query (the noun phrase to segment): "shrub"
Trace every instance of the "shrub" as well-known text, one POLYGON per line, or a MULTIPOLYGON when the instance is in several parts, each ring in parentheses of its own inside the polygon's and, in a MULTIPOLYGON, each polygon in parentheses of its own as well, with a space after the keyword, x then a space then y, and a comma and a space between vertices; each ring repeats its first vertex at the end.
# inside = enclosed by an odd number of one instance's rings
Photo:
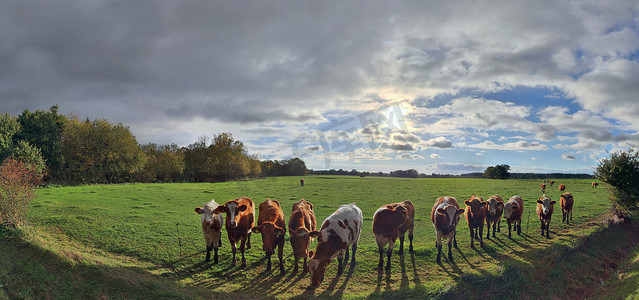
POLYGON ((7 158, 0 166, 0 223, 12 228, 19 227, 25 224, 26 220, 26 214, 31 200, 33 199, 35 190, 39 183, 41 178, 35 170, 29 164, 21 162, 12 158, 7 158))
POLYGON ((635 211, 639 202, 639 152, 632 148, 626 151, 619 151, 610 153, 608 158, 601 159, 595 171, 597 178, 608 185, 610 193, 610 200, 617 213, 621 215, 635 211))

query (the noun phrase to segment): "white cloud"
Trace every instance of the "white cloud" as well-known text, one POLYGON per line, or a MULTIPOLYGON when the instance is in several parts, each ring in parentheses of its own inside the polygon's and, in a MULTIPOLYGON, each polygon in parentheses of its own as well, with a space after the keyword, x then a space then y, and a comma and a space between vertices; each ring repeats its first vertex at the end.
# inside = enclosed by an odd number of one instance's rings
POLYGON ((500 145, 495 143, 491 141, 486 141, 476 144, 466 145, 466 147, 473 148, 486 149, 509 150, 523 151, 524 150, 548 150, 547 145, 537 142, 520 141, 509 143, 502 144, 500 145))
POLYGON ((576 158, 576 156, 572 154, 562 154, 562 158, 566 160, 575 160, 576 158))
POLYGON ((431 153, 429 157, 432 159, 439 159, 443 158, 439 155, 434 153, 432 155, 431 153))
POLYGON ((452 142, 449 140, 443 137, 436 137, 438 138, 433 138, 428 140, 423 144, 427 147, 438 148, 452 148, 453 146, 452 142))

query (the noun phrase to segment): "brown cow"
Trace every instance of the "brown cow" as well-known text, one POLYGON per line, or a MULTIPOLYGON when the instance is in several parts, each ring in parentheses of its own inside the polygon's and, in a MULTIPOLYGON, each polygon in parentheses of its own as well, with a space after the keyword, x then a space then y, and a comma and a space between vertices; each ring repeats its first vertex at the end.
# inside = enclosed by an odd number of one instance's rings
POLYGON ((484 207, 488 204, 480 197, 475 196, 477 195, 472 195, 469 199, 464 202, 466 206, 464 215, 468 225, 470 233, 471 239, 471 247, 474 247, 474 240, 475 238, 479 239, 481 247, 484 247, 483 236, 483 232, 485 217, 485 211, 484 207))
POLYGON ((487 200, 487 204, 485 207, 486 212, 485 213, 486 217, 487 233, 487 239, 490 239, 490 229, 492 224, 493 237, 495 237, 495 231, 500 232, 500 224, 504 206, 504 202, 502 198, 498 195, 493 195, 487 200))
POLYGON ((309 255, 309 250, 311 238, 311 235, 318 235, 319 233, 316 229, 316 218, 314 213, 312 204, 303 199, 293 205, 291 214, 288 225, 289 229, 290 242, 293 250, 293 255, 295 259, 295 265, 293 273, 298 273, 298 263, 301 258, 304 258, 303 267, 304 274, 308 270, 307 259, 309 255))
POLYGON ((195 212, 201 215, 201 224, 206 246, 206 262, 210 262, 211 250, 214 250, 214 264, 218 264, 218 249, 221 245, 221 231, 223 220, 221 213, 216 211, 216 209, 219 205, 213 200, 211 200, 202 207, 195 208, 195 212))
POLYGON ((437 198, 431 212, 431 221, 436 229, 437 235, 436 246, 438 250, 437 258, 437 262, 441 263, 441 258, 442 238, 448 238, 448 257, 449 261, 453 261, 452 252, 452 245, 454 241, 454 247, 457 247, 456 238, 456 227, 460 219, 459 215, 463 213, 466 210, 460 208, 455 198, 448 196, 437 198))
POLYGON ((562 224, 565 220, 568 225, 572 219, 572 210, 574 201, 573 196, 569 193, 563 193, 561 196, 560 201, 560 205, 562 209, 562 224))
POLYGON ((541 235, 544 236, 544 229, 546 232, 546 237, 549 238, 549 226, 554 209, 553 205, 557 202, 552 200, 548 196, 542 195, 537 201, 536 213, 539 217, 541 224, 541 235))
POLYGON ((510 198, 508 202, 504 204, 504 218, 507 220, 509 232, 508 233, 508 238, 511 238, 511 225, 514 225, 514 229, 517 231, 518 235, 521 235, 521 221, 523 214, 524 205, 523 200, 520 196, 516 195, 510 198))
POLYGON ((227 202, 223 205, 217 207, 216 211, 226 213, 226 219, 225 226, 232 249, 233 257, 232 262, 232 266, 235 266, 237 262, 236 255, 237 247, 237 243, 240 242, 240 250, 242 257, 242 267, 246 267, 245 249, 251 249, 250 237, 252 228, 254 224, 254 218, 255 208, 252 200, 246 197, 242 197, 227 202))
POLYGON ((267 261, 267 266, 266 271, 271 271, 271 257, 276 247, 278 248, 278 253, 280 273, 284 274, 283 257, 283 249, 285 242, 285 233, 286 229, 283 212, 279 202, 275 200, 271 200, 267 198, 259 207, 258 226, 252 228, 251 232, 262 235, 263 248, 266 253, 267 261))
POLYGON ((592 187, 595 188, 599 185, 598 184, 597 182, 592 182, 592 187))
POLYGON ((554 185, 554 181, 550 181, 549 184, 550 188, 551 187, 554 185))
POLYGON ((542 193, 545 193, 546 185, 547 184, 541 184, 541 189, 542 193))
POLYGON ((559 187, 560 191, 563 193, 566 187, 565 185, 561 184, 559 187))
POLYGON ((379 252, 379 262, 378 267, 380 270, 383 266, 383 254, 385 245, 389 244, 387 252, 387 261, 386 270, 390 270, 391 266, 391 254, 396 240, 399 236, 400 242, 400 247, 398 253, 403 253, 403 245, 405 233, 408 231, 408 235, 410 243, 409 252, 413 253, 413 247, 412 243, 413 239, 414 221, 414 217, 415 209, 413 203, 409 200, 402 202, 384 205, 377 210, 374 215, 372 227, 374 232, 379 252))

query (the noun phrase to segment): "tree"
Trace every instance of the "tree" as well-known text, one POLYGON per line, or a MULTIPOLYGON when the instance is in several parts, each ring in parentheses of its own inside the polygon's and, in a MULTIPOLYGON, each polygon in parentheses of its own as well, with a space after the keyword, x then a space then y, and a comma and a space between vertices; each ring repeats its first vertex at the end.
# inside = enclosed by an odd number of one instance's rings
POLYGON ((488 167, 484 172, 484 177, 488 178, 489 179, 506 179, 510 177, 510 173, 508 171, 510 170, 510 166, 506 164, 501 164, 503 165, 499 165, 488 167))
POLYGON ((142 151, 146 154, 147 160, 145 167, 136 174, 136 180, 143 182, 175 182, 181 180, 183 172, 185 168, 184 151, 174 144, 168 145, 159 145, 152 143, 141 146, 142 151))
POLYGON ((595 171, 597 178, 606 184, 610 193, 610 201, 618 216, 622 216, 626 213, 630 213, 636 211, 639 200, 639 152, 632 147, 626 151, 620 151, 609 153, 609 157, 601 159, 595 171))
POLYGON ((15 134, 19 132, 21 127, 19 122, 14 117, 7 113, 3 113, 5 114, 0 115, 0 160, 4 160, 6 157, 10 156, 13 150, 14 146, 13 138, 15 134))
POLYGON ((58 106, 52 106, 49 111, 38 110, 34 112, 25 109, 21 115, 17 119, 21 126, 21 130, 14 136, 14 144, 21 140, 28 142, 28 144, 36 148, 40 149, 42 156, 48 168, 48 177, 58 178, 64 163, 64 157, 62 154, 62 146, 61 139, 67 119, 65 116, 58 114, 58 106))
POLYGON ((135 173, 142 169, 146 162, 146 156, 139 146, 135 138, 131 133, 128 127, 121 124, 112 124, 106 120, 80 121, 76 118, 72 118, 65 127, 62 138, 62 154, 69 159, 65 161, 62 175, 68 182, 99 183, 108 183, 129 182, 135 173))

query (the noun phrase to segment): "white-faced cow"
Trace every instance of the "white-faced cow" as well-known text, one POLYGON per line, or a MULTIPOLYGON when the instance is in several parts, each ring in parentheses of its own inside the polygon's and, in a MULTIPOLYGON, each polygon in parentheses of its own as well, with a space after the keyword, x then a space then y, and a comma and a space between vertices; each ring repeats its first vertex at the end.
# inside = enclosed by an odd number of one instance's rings
POLYGON ((511 226, 514 226, 514 230, 516 230, 519 236, 521 233, 521 222, 523 214, 524 205, 523 200, 520 196, 516 195, 510 198, 508 202, 504 204, 504 217, 507 221, 508 225, 508 238, 511 238, 511 226))
POLYGON ((437 258, 437 262, 441 263, 441 257, 442 239, 448 239, 448 258, 451 262, 453 260, 452 253, 452 245, 457 246, 456 239, 456 227, 460 218, 460 214, 464 213, 465 209, 460 209, 458 204, 455 198, 448 196, 437 198, 431 212, 431 220, 436 230, 437 234, 436 246, 438 250, 437 258))
POLYGON ((464 202, 466 206, 464 215, 468 225, 470 233, 471 239, 471 247, 474 247, 474 239, 479 239, 481 247, 484 247, 483 236, 483 231, 485 219, 485 215, 486 211, 484 207, 488 204, 480 197, 475 196, 477 195, 472 195, 469 199, 464 202))
POLYGON ((262 234, 263 250, 265 251, 267 259, 267 266, 266 271, 271 271, 271 257, 273 254, 276 247, 278 248, 278 253, 280 273, 284 274, 283 255, 283 249, 285 242, 285 236, 286 228, 282 209, 278 201, 274 200, 266 199, 259 207, 257 226, 252 228, 253 233, 262 234))
POLYGON ((557 202, 552 200, 548 196, 542 195, 537 201, 536 212, 540 220, 541 226, 541 235, 544 236, 544 229, 546 232, 546 237, 549 238, 549 226, 554 209, 554 204, 557 202))
POLYGON ((490 230, 492 224, 492 234, 495 238, 495 231, 500 232, 500 224, 504 206, 504 202, 502 198, 498 195, 490 196, 485 207, 486 211, 487 239, 490 239, 490 230))
POLYGON ((204 204, 204 206, 195 208, 195 212, 201 215, 201 224, 206 247, 206 262, 210 262, 211 250, 214 250, 214 264, 218 264, 218 248, 221 247, 221 230, 223 222, 221 214, 215 209, 220 205, 214 201, 216 200, 212 200, 204 204))
POLYGON ((391 266, 391 257, 393 248, 398 236, 400 240, 400 247, 398 253, 403 253, 404 234, 408 231, 408 235, 410 243, 409 251, 413 253, 413 247, 412 243, 413 239, 414 221, 415 208, 411 200, 407 200, 402 202, 384 205, 377 210, 374 215, 372 227, 378 247, 379 253, 379 260, 378 267, 380 270, 383 266, 383 254, 385 245, 389 244, 387 252, 387 261, 386 270, 390 270, 391 266))
POLYGON ((246 267, 245 250, 251 248, 250 237, 252 228, 254 224, 254 218, 255 208, 252 200, 246 197, 242 197, 237 199, 228 201, 223 205, 218 206, 216 211, 226 213, 226 217, 225 226, 232 249, 233 257, 232 262, 232 266, 235 266, 237 262, 236 254, 237 250, 237 244, 240 243, 240 250, 242 257, 242 267, 246 267))
POLYGON ((562 211, 562 223, 565 221, 569 225, 571 220, 572 222, 572 213, 574 201, 573 197, 571 193, 563 193, 561 196, 560 200, 560 204, 562 211))
POLYGON ((347 263, 349 255, 349 247, 352 247, 351 269, 356 264, 355 256, 363 222, 362 212, 354 203, 346 205, 342 205, 324 221, 318 235, 318 244, 315 252, 311 251, 310 255, 309 268, 311 286, 317 287, 323 279, 325 273, 326 267, 334 257, 337 257, 338 263, 338 274, 342 273, 344 268, 344 264, 347 263))
POLYGON ((298 263, 301 258, 303 258, 303 271, 304 273, 308 271, 307 259, 309 255, 309 250, 311 239, 311 235, 317 236, 320 232, 316 230, 316 218, 314 213, 312 204, 303 199, 298 202, 293 204, 292 211, 288 224, 289 228, 290 241, 293 251, 293 255, 295 259, 294 273, 298 273, 298 263))

